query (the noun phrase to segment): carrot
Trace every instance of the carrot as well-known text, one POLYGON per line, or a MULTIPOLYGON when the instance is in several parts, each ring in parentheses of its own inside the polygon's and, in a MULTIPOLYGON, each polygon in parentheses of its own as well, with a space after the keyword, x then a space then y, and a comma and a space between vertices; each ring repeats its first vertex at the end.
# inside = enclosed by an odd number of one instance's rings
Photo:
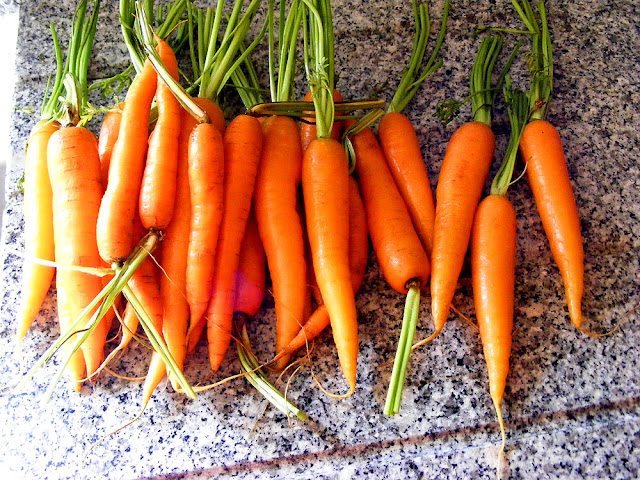
MULTIPOLYGON (((300 125, 300 134, 303 152, 305 151, 309 144, 316 136, 316 129, 314 117, 302 117, 300 125)), ((335 121, 331 131, 331 137, 335 140, 340 140, 343 123, 342 121, 335 121)), ((333 95, 334 102, 341 102, 344 100, 342 94, 335 88, 333 95)), ((309 91, 305 94, 304 101, 312 101, 312 92, 309 91)))
POLYGON ((215 260, 212 293, 206 315, 210 358, 216 363, 221 362, 230 342, 234 309, 235 283, 234 273, 237 268, 248 215, 251 208, 251 201, 262 150, 262 133, 261 126, 257 119, 245 115, 241 115, 234 118, 226 130, 224 140, 224 206, 215 260))
POLYGON ((431 26, 427 4, 418 4, 413 0, 415 27, 414 45, 408 66, 379 126, 378 133, 382 149, 389 168, 399 191, 406 205, 415 229, 428 256, 430 257, 433 244, 433 231, 435 219, 435 207, 431 187, 415 130, 409 119, 401 112, 411 100, 424 80, 442 66, 442 60, 435 61, 445 37, 449 8, 449 1, 445 1, 440 31, 436 44, 421 74, 419 70, 425 53, 431 26))
MULTIPOLYGON (((304 252, 303 230, 300 218, 296 210, 297 193, 302 173, 302 153, 298 125, 289 117, 273 116, 263 122, 264 143, 255 185, 254 202, 255 213, 272 281, 276 315, 276 352, 280 351, 297 334, 304 319, 307 274, 304 252)), ((278 365, 283 368, 286 363, 286 357, 278 365)))
POLYGON ((371 130, 366 129, 351 138, 356 154, 356 172, 367 216, 368 229, 379 266, 388 284, 399 293, 408 293, 408 284, 416 280, 420 289, 427 285, 430 272, 429 260, 412 224, 408 211, 386 164, 382 150, 371 130))
POLYGON ((24 201, 24 227, 25 258, 23 267, 20 320, 17 329, 18 344, 26 333, 37 316, 49 289, 55 273, 55 268, 35 263, 35 259, 54 261, 54 240, 52 210, 52 194, 47 165, 47 145, 52 134, 60 128, 60 124, 56 121, 42 120, 37 123, 28 140, 25 160, 24 201))
MULTIPOLYGON (((418 343, 414 347, 430 341, 439 335, 447 319, 468 246, 474 216, 493 157, 495 142, 495 137, 490 127, 492 106, 495 96, 492 92, 491 75, 502 47, 502 40, 498 37, 484 37, 474 63, 471 78, 470 92, 473 112, 473 121, 464 124, 456 130, 449 141, 438 179, 436 191, 436 211, 432 257, 431 288, 433 322, 435 329, 432 335, 418 343)), ((517 50, 515 49, 505 67, 498 83, 501 84, 517 50)))
MULTIPOLYGON (((351 278, 351 283, 354 295, 359 289, 364 277, 368 256, 368 234, 366 216, 364 205, 360 196, 357 183, 353 177, 349 177, 349 266, 351 278)), ((281 351, 278 355, 288 355, 294 352, 315 338, 331 323, 326 307, 320 294, 318 300, 319 305, 309 318, 295 338, 281 351)))
POLYGON ((548 239, 553 257, 560 271, 564 285, 571 320, 577 329, 582 330, 582 313, 581 304, 583 292, 584 264, 584 253, 578 212, 570 181, 560 137, 556 129, 546 120, 534 120, 525 127, 520 144, 522 156, 527 165, 527 176, 544 229, 548 239))
POLYGON ((115 143, 118 137, 119 129, 124 102, 120 102, 114 109, 109 111, 105 116, 102 123, 98 138, 98 149, 101 165, 101 173, 103 190, 106 190, 108 179, 108 174, 111 157, 115 143))
MULTIPOLYGON (((140 189, 139 212, 144 228, 163 231, 170 222, 173 212, 175 199, 177 168, 177 154, 178 137, 180 133, 180 105, 167 84, 160 77, 157 81, 156 94, 156 102, 158 113, 158 118, 150 138, 147 153, 140 189)), ((166 42, 156 36, 157 50, 159 57, 173 78, 177 81, 179 77, 177 61, 173 51, 166 42)))
POLYGON ((505 438, 500 405, 503 398, 509 366, 509 360, 511 349, 514 300, 514 284, 516 237, 516 215, 512 204, 504 196, 495 194, 487 197, 479 205, 474 219, 471 240, 471 259, 473 296, 477 320, 489 377, 490 394, 498 416, 503 438, 503 450, 505 438))
MULTIPOLYGON (((53 197, 53 214, 55 253, 56 262, 66 267, 101 267, 101 262, 96 243, 95 230, 102 193, 101 174, 96 137, 88 130, 81 127, 66 127, 55 132, 50 138, 47 151, 47 157, 53 197)), ((57 289, 61 332, 65 332, 67 328, 102 289, 102 283, 99 277, 69 268, 60 268, 57 274, 57 289)), ((91 375, 102 363, 104 342, 107 334, 106 322, 101 322, 81 347, 87 374, 91 375)), ((76 359, 72 364, 73 378, 77 383, 80 362, 76 359)))
POLYGON ((401 195, 406 205, 416 231, 426 253, 430 258, 433 245, 435 214, 435 206, 430 183, 420 149, 420 145, 415 131, 409 119, 399 112, 390 112, 383 117, 380 123, 378 131, 381 146, 390 171, 401 195))
POLYGON ((601 336, 585 330, 582 326, 583 315, 581 306, 584 286, 584 252, 578 211, 570 181, 560 135, 551 123, 546 120, 553 85, 553 58, 550 34, 548 28, 544 4, 538 3, 539 16, 541 21, 539 26, 528 0, 513 3, 532 36, 532 73, 529 97, 531 114, 530 121, 524 129, 520 142, 520 150, 527 167, 527 176, 535 201, 553 256, 562 276, 570 319, 574 326, 583 333, 594 336, 601 336))
POLYGON ((234 312, 241 312, 250 317, 255 315, 259 310, 264 298, 265 288, 266 260, 264 249, 260 237, 253 209, 248 218, 239 254, 239 259, 236 271, 234 275, 235 285, 235 291, 234 312))
POLYGON ((500 405, 503 399, 509 367, 513 324, 516 240, 516 216, 514 208, 507 198, 507 191, 511 184, 520 138, 529 113, 527 94, 512 87, 508 75, 504 92, 511 124, 511 133, 503 161, 491 185, 491 194, 480 202, 474 218, 471 236, 471 271, 474 302, 478 326, 488 373, 490 395, 494 404, 500 427, 502 438, 501 456, 504 451, 506 440, 504 424, 500 405))
POLYGON ((157 76, 150 61, 147 60, 142 71, 133 81, 128 91, 122 114, 118 136, 112 154, 109 170, 109 182, 100 209, 97 226, 97 239, 101 257, 109 263, 118 262, 128 257, 133 248, 132 227, 137 206, 147 149, 148 125, 150 107, 156 90, 157 76))
POLYGON ((188 150, 188 168, 191 202, 191 211, 190 232, 186 276, 186 292, 191 314, 190 325, 196 325, 206 310, 212 290, 215 257, 220 223, 222 219, 223 205, 224 149, 221 133, 211 124, 202 123, 195 126, 190 136, 188 150))

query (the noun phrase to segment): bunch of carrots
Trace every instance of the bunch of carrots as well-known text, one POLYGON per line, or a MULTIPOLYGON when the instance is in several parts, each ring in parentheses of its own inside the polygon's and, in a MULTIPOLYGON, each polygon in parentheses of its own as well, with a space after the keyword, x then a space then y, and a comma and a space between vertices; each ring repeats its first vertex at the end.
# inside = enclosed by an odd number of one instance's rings
POLYGON ((132 59, 131 66, 112 80, 120 81, 133 71, 125 100, 108 109, 97 139, 84 125, 97 111, 88 104, 87 72, 100 0, 79 2, 65 62, 53 28, 58 69, 39 121, 29 138, 25 174, 25 253, 22 314, 17 331, 18 341, 27 333, 55 276, 61 337, 23 379, 22 385, 61 347, 66 355, 65 368, 75 389, 104 369, 134 339, 146 341, 136 332, 140 324, 153 351, 143 389, 144 405, 167 374, 174 388, 191 396, 212 386, 192 388, 183 373, 188 354, 193 352, 205 329, 211 370, 217 372, 234 337, 245 376, 281 410, 305 417, 268 382, 265 366, 280 371, 290 366, 294 355, 330 325, 349 396, 357 386, 358 325, 355 297, 364 277, 370 237, 379 267, 390 287, 407 298, 384 414, 398 413, 411 350, 436 338, 446 323, 467 249, 471 247, 472 280, 478 326, 488 368, 490 391, 506 443, 500 405, 504 395, 511 343, 515 259, 515 211, 507 198, 519 148, 554 258, 562 273, 571 320, 583 332, 581 310, 583 259, 579 222, 558 134, 545 119, 552 88, 551 42, 543 2, 538 3, 539 24, 528 1, 512 1, 532 41, 532 80, 528 94, 514 88, 508 75, 520 43, 506 61, 496 83, 493 79, 503 42, 499 36, 486 36, 480 45, 469 80, 473 119, 456 130, 447 146, 434 198, 415 130, 402 112, 425 80, 443 64, 438 55, 445 38, 449 4, 446 0, 435 46, 423 67, 431 26, 428 7, 413 0, 415 35, 412 56, 386 113, 380 101, 347 100, 334 88, 332 12, 329 0, 294 0, 277 5, 269 0, 265 24, 248 46, 244 41, 254 24, 261 2, 236 0, 228 12, 221 0, 215 8, 199 9, 188 0, 178 0, 161 9, 121 0, 123 34, 132 59), (246 328, 237 313, 250 317, 258 311, 265 295, 265 268, 271 276, 276 337, 272 358, 260 363, 252 353, 246 328), (492 109, 502 89, 513 127, 508 149, 487 198, 480 201, 494 153, 495 138, 491 128, 492 109), (414 345, 421 292, 430 292, 434 332, 414 345), (269 53, 269 89, 261 88, 250 54, 267 34, 269 53), (226 122, 219 102, 232 83, 249 111, 226 122), (308 93, 302 102, 292 101, 301 36, 308 93), (105 342, 114 318, 120 322, 121 340, 105 359, 105 342), (187 46, 194 79, 186 83, 175 54, 187 46), (370 127, 381 117, 377 136, 370 127), (267 90, 272 102, 261 100, 267 90))

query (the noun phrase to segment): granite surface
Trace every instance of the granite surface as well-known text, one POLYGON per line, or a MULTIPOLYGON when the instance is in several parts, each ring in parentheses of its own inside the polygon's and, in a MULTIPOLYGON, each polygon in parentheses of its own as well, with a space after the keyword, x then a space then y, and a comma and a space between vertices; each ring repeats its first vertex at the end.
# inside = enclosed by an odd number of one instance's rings
MULTIPOLYGON (((46 406, 39 403, 52 367, 40 373, 23 395, 0 395, 0 470, 18 478, 315 478, 496 478, 495 459, 499 436, 476 329, 453 316, 438 339, 412 356, 401 413, 391 419, 381 415, 391 368, 380 366, 393 359, 404 300, 386 285, 371 254, 367 274, 357 300, 360 322, 360 350, 357 393, 346 400, 333 400, 319 390, 306 367, 290 382, 289 397, 309 414, 310 423, 292 422, 266 404, 243 379, 232 381, 191 401, 173 392, 170 386, 160 388, 142 418, 130 427, 99 443, 85 460, 86 447, 135 416, 140 407, 141 385, 105 375, 78 395, 61 383, 46 406)), ((507 429, 506 478, 638 478, 640 474, 640 320, 635 312, 615 336, 594 340, 575 331, 568 318, 560 276, 554 264, 526 181, 512 186, 509 196, 518 214, 516 298, 511 369, 503 407, 507 429)), ((547 2, 555 54, 555 94, 549 117, 562 136, 582 224, 586 258, 584 311, 586 327, 604 330, 640 304, 640 138, 640 10, 635 0, 547 2)), ((15 186, 22 172, 24 142, 37 117, 28 112, 40 104, 42 91, 54 64, 48 27, 51 20, 66 39, 74 2, 67 0, 21 2, 12 139, 2 240, 2 286, 0 314, 0 373, 5 385, 19 373, 13 345, 21 271, 22 199, 15 186)), ((338 86, 346 98, 363 98, 375 93, 388 101, 409 55, 412 41, 411 2, 335 0, 334 5, 338 86)), ((472 37, 474 25, 518 24, 508 0, 453 1, 447 39, 443 49, 444 67, 428 80, 405 112, 416 124, 434 188, 448 138, 470 115, 468 104, 453 123, 443 127, 434 116, 435 103, 450 97, 462 99, 468 90, 468 75, 478 40, 472 37)), ((90 75, 93 79, 119 72, 128 59, 117 26, 116 2, 104 2, 90 75)), ((57 335, 53 290, 23 346, 24 361, 29 366, 57 335)), ((333 346, 329 340, 313 354, 313 373, 330 391, 342 390, 333 346)), ((269 297, 250 327, 252 338, 266 339, 255 347, 266 359, 273 341, 273 306, 269 297)), ((112 368, 127 376, 143 375, 149 353, 136 346, 112 368)), ((465 265, 454 302, 463 312, 472 315, 469 268, 465 265)), ((206 377, 206 350, 202 344, 188 363, 187 375, 194 380, 206 377)), ((509 123, 503 108, 497 108, 494 123, 499 158, 506 144, 509 123)), ((422 299, 418 339, 432 331, 428 302, 422 299)), ((231 349, 216 379, 238 372, 238 357, 231 349)), ((514 82, 526 87, 524 58, 514 64, 514 82)), ((443 1, 431 1, 432 17, 439 20, 443 1)), ((255 57, 264 74, 264 51, 255 57)))

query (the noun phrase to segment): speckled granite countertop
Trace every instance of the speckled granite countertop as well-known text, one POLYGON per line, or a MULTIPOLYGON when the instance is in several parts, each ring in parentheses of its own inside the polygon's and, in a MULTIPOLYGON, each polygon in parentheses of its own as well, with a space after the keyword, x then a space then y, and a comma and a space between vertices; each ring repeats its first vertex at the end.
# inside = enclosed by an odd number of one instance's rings
MULTIPOLYGON (((372 256, 363 287, 357 298, 360 320, 360 357, 357 394, 347 400, 329 400, 315 385, 307 368, 290 385, 290 396, 313 420, 307 424, 292 424, 265 404, 242 378, 190 401, 162 387, 140 421, 97 446, 87 460, 82 459, 86 447, 138 413, 141 385, 104 376, 77 395, 61 384, 46 407, 37 402, 47 379, 41 374, 24 395, 0 395, 0 470, 21 478, 380 478, 495 478, 493 462, 499 438, 478 337, 473 327, 453 317, 438 340, 413 354, 401 414, 391 419, 381 415, 390 369, 379 365, 393 359, 404 300, 385 285, 372 256)), ((504 406, 508 434, 507 457, 510 478, 638 478, 640 474, 640 321, 635 314, 617 335, 595 341, 575 332, 568 319, 559 274, 552 261, 527 183, 521 181, 509 191, 518 216, 516 303, 512 360, 504 406)), ((548 12, 555 51, 555 97, 549 116, 562 135, 581 219, 586 253, 585 312, 589 327, 609 326, 640 302, 640 137, 640 10, 635 0, 604 1, 578 0, 570 2, 549 2, 548 12)), ((17 83, 2 243, 3 276, 0 315, 0 371, 4 384, 18 372, 12 345, 21 270, 22 226, 22 200, 15 186, 21 174, 25 139, 36 118, 24 111, 40 104, 43 88, 53 65, 48 24, 51 20, 66 35, 74 3, 70 0, 22 2, 17 57, 17 83)), ((339 87, 346 98, 365 97, 388 82, 392 91, 407 60, 412 42, 410 2, 336 0, 334 10, 339 87)), ((448 137, 469 115, 468 105, 454 123, 444 128, 434 117, 434 104, 453 95, 460 99, 467 90, 467 77, 477 44, 471 27, 515 20, 508 0, 453 1, 448 36, 442 53, 445 65, 422 89, 406 111, 417 127, 434 186, 448 137)), ((116 25, 116 2, 104 2, 91 74, 93 78, 121 70, 127 59, 116 25)), ((28 365, 56 335, 53 292, 23 347, 28 365)), ((338 391, 333 346, 321 346, 315 355, 314 372, 327 388, 338 391)), ((251 336, 272 338, 273 311, 270 301, 251 325, 251 336)), ((115 368, 131 376, 144 373, 135 360, 148 358, 143 349, 137 347, 115 368)), ((460 309, 471 314, 469 271, 465 266, 455 300, 460 309)), ((498 139, 497 156, 503 153, 509 125, 504 110, 497 110, 494 124, 498 139)), ((207 355, 200 348, 187 373, 202 378, 207 355)), ((418 336, 431 331, 429 308, 423 299, 418 336)), ((219 376, 237 372, 237 356, 231 350, 219 376)), ((432 16, 439 19, 443 1, 432 1, 432 16)))

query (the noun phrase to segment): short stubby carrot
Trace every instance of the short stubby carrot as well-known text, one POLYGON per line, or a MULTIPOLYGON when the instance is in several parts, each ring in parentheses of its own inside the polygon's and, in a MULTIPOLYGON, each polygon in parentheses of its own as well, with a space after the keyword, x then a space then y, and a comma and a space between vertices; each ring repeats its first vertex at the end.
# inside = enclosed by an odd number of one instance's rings
POLYGON ((479 204, 474 220, 471 238, 471 258, 473 294, 477 320, 489 377, 490 394, 495 407, 504 437, 504 430, 500 408, 500 404, 503 398, 509 367, 509 361, 511 350, 514 302, 514 286, 516 243, 516 217, 514 208, 506 197, 499 195, 490 195, 479 204))
POLYGON ((438 179, 436 191, 436 212, 432 258, 431 286, 432 306, 432 315, 435 329, 434 336, 441 331, 447 319, 454 294, 467 250, 475 212, 488 174, 494 151, 495 137, 490 127, 483 122, 473 121, 464 124, 456 130, 449 141, 438 179))
POLYGON ((256 118, 245 115, 238 115, 231 121, 225 132, 224 139, 224 208, 216 252, 211 296, 206 316, 210 353, 214 351, 214 358, 222 358, 230 343, 234 308, 235 290, 235 279, 234 274, 237 269, 241 247, 251 206, 257 172, 262 150, 262 127, 256 118))
POLYGON ((223 212, 224 150, 222 135, 211 123, 201 123, 194 127, 189 138, 188 153, 188 167, 191 213, 189 242, 186 271, 186 293, 190 308, 190 326, 199 323, 207 308, 212 291, 216 249, 223 212))
POLYGON ((103 190, 106 190, 108 182, 108 176, 110 163, 114 145, 118 137, 120 124, 124 102, 120 102, 114 109, 107 112, 102 122, 98 138, 98 149, 101 165, 101 171, 103 190))
MULTIPOLYGON (((297 194, 302 172, 302 152, 298 125, 290 118, 282 116, 273 116, 264 121, 262 125, 264 137, 263 149, 255 185, 254 207, 259 230, 266 254, 268 266, 272 281, 276 315, 276 352, 288 344, 297 333, 304 322, 307 277, 302 224, 296 208, 297 194)), ((283 368, 287 362, 285 358, 278 366, 283 368)))
POLYGON ((235 283, 234 312, 241 312, 251 317, 257 313, 264 299, 266 271, 266 258, 253 209, 249 214, 239 255, 239 259, 236 271, 234 275, 235 283))
POLYGON ((393 289, 400 293, 406 294, 408 290, 407 284, 413 280, 417 280, 421 289, 426 287, 431 269, 429 259, 412 224, 408 211, 386 164, 383 152, 371 129, 366 129, 352 137, 352 141, 356 154, 356 172, 366 211, 369 233, 379 266, 386 280, 393 289))
MULTIPOLYGON (((101 172, 96 137, 89 130, 79 127, 68 127, 59 130, 52 135, 48 144, 47 157, 53 197, 53 211, 55 254, 56 262, 65 267, 89 267, 98 268, 102 266, 96 242, 96 225, 102 194, 101 172)), ((77 319, 82 311, 98 294, 102 289, 102 281, 100 277, 68 268, 59 268, 57 274, 57 288, 60 324, 63 332, 77 319)), ((88 376, 94 373, 102 363, 104 345, 108 328, 107 322, 103 319, 81 347, 88 376)))
POLYGON ((390 112, 383 117, 380 123, 378 131, 380 142, 384 155, 397 187, 406 205, 415 229, 428 256, 431 256, 433 241, 435 217, 435 205, 426 167, 421 153, 420 146, 414 127, 406 116, 397 112, 390 112))
POLYGON ((97 239, 101 257, 108 263, 122 261, 128 257, 134 246, 132 228, 137 209, 140 189, 144 168, 149 128, 150 107, 156 91, 157 75, 148 59, 142 71, 133 81, 127 94, 122 114, 118 136, 113 149, 109 170, 109 181, 100 208, 97 227, 97 239))
POLYGON ((17 331, 18 342, 24 337, 38 314, 49 289, 55 273, 55 268, 36 263, 36 259, 51 261, 55 259, 52 204, 52 193, 47 164, 47 147, 50 137, 61 127, 58 122, 45 120, 37 123, 33 129, 27 144, 25 163, 24 184, 24 237, 25 251, 21 288, 21 311, 17 331))
POLYGON ((317 282, 329 315, 342 372, 349 386, 349 394, 354 392, 356 385, 358 346, 358 330, 357 315, 349 265, 349 183, 348 164, 342 144, 330 138, 317 138, 311 142, 305 152, 303 161, 302 182, 308 236, 317 282))
MULTIPOLYGON (((314 117, 303 117, 303 121, 300 122, 300 134, 303 152, 305 151, 311 141, 317 137, 317 132, 314 117)), ((343 121, 339 120, 334 122, 331 131, 331 139, 339 140, 342 133, 343 121)), ((333 98, 334 102, 343 102, 343 97, 337 89, 334 91, 333 98)), ((304 101, 312 101, 313 99, 311 90, 305 94, 304 101)))
POLYGON ((546 120, 533 120, 525 127, 520 140, 520 150, 527 167, 527 176, 545 232, 548 238, 552 254, 562 276, 571 321, 578 329, 582 329, 582 311, 581 304, 583 292, 584 272, 584 252, 578 211, 570 181, 560 137, 556 129, 546 120))
MULTIPOLYGON (((149 141, 144 171, 140 188, 139 209, 140 218, 145 228, 163 231, 168 225, 172 218, 175 199, 178 153, 178 139, 180 132, 181 109, 180 105, 168 86, 162 79, 158 77, 156 91, 156 102, 158 117, 149 141)), ((157 50, 164 65, 174 79, 178 80, 179 76, 177 60, 171 47, 164 41, 156 37, 158 43, 157 50)))

